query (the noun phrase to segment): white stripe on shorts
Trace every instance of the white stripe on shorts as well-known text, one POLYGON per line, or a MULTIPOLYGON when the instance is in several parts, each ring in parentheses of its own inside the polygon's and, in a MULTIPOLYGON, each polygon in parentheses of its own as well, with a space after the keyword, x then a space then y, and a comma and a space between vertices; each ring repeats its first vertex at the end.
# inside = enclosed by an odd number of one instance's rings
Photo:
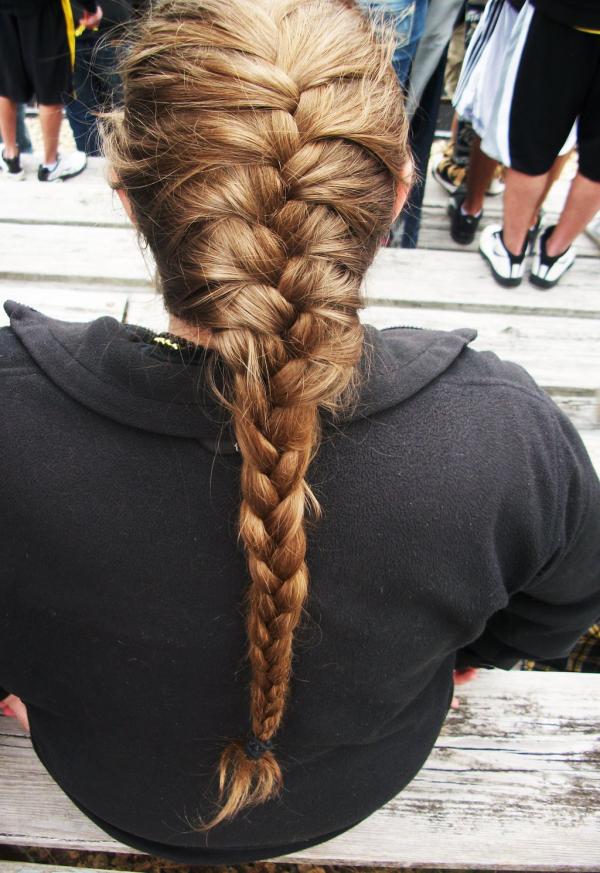
MULTIPOLYGON (((477 59, 462 69, 454 104, 456 110, 461 118, 471 123, 478 136, 483 138, 497 108, 500 81, 498 73, 503 64, 507 46, 518 15, 509 2, 493 0, 494 6, 488 5, 480 22, 481 32, 480 37, 477 41, 477 59)), ((477 31, 473 39, 477 38, 477 31)))
POLYGON ((498 77, 499 87, 497 94, 496 112, 492 114, 489 124, 482 139, 482 150, 488 155, 495 158, 506 166, 511 166, 509 143, 509 125, 514 89, 523 51, 527 38, 529 29, 535 10, 530 2, 526 2, 519 13, 509 38, 502 66, 498 77))

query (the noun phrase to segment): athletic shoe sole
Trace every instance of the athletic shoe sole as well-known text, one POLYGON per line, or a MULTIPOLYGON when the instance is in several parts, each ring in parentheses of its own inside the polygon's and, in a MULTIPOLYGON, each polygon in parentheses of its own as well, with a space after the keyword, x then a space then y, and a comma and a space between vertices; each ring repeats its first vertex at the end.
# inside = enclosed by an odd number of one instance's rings
MULTIPOLYGON (((69 179, 77 176, 85 170, 87 166, 87 158, 83 152, 76 151, 69 155, 63 158, 59 156, 59 169, 62 162, 63 172, 59 172, 54 178, 48 178, 49 174, 43 178, 45 171, 42 165, 39 166, 37 175, 38 181, 44 184, 59 182, 63 182, 69 179)), ((56 169, 50 172, 56 172, 56 169)))
POLYGON ((81 174, 85 170, 87 165, 85 165, 80 169, 67 175, 63 175, 51 180, 38 179, 39 184, 53 184, 58 183, 65 182, 81 174))
POLYGON ((545 280, 532 273, 530 275, 529 280, 532 285, 543 290, 548 290, 558 284, 564 276, 571 268, 575 262, 574 260, 572 263, 567 266, 559 278, 552 281, 545 280))
POLYGON ((490 268, 495 280, 504 287, 516 287, 520 285, 522 281, 522 277, 516 278, 507 278, 502 276, 495 270, 492 262, 484 252, 480 250, 480 254, 486 261, 490 267, 490 268))

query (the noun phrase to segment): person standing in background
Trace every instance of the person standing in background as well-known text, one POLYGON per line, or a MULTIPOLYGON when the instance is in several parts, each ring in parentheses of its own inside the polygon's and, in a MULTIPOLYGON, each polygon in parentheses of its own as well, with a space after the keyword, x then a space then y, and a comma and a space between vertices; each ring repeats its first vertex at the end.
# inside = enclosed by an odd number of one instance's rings
MULTIPOLYGON (((28 102, 35 96, 38 102, 44 147, 42 162, 38 169, 38 181, 47 182, 68 178, 81 172, 86 167, 86 156, 81 151, 61 156, 58 149, 64 99, 71 89, 74 57, 74 24, 71 9, 66 0, 0 0, 0 129, 5 146, 0 153, 0 172, 9 179, 18 181, 24 178, 16 136, 18 104, 28 102)), ((102 18, 102 9, 95 0, 82 0, 83 13, 80 24, 89 29, 98 26, 102 18)))
MULTIPOLYGON (((103 16, 98 28, 91 29, 81 26, 77 31, 74 76, 73 80, 74 88, 73 98, 66 105, 67 116, 78 149, 90 156, 100 156, 100 146, 97 125, 97 112, 110 107, 119 100, 120 82, 117 72, 116 43, 123 27, 133 15, 132 0, 103 0, 103 16)), ((79 19, 84 11, 80 0, 74 0, 71 4, 75 21, 79 19)))
POLYGON ((529 228, 534 221, 537 204, 546 187, 552 166, 571 130, 576 124, 579 166, 558 223, 544 228, 536 241, 530 281, 539 288, 548 289, 556 284, 575 261, 574 241, 600 208, 600 4, 595 0, 527 0, 520 13, 500 73, 502 84, 497 96, 497 110, 483 137, 481 147, 484 152, 499 158, 507 168, 503 223, 487 226, 480 236, 480 252, 490 265, 493 277, 499 284, 512 287, 520 284, 524 273, 529 228))
POLYGON ((393 25, 396 35, 396 47, 392 62, 394 70, 403 89, 407 90, 412 63, 424 30, 428 6, 428 0, 358 0, 358 6, 367 13, 383 14, 385 21, 393 25))

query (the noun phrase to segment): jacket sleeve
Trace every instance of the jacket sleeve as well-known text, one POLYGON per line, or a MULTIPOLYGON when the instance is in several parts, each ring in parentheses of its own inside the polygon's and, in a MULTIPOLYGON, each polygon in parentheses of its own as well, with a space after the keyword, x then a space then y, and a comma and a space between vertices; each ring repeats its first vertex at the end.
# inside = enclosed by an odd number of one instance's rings
POLYGON ((97 0, 78 0, 79 4, 88 12, 92 14, 96 13, 98 6, 97 0))
POLYGON ((546 525, 551 537, 549 560, 536 576, 510 595, 507 605, 489 618, 481 636, 458 652, 456 664, 458 668, 469 666, 511 668, 521 659, 549 659, 567 656, 580 636, 600 618, 600 483, 581 439, 569 419, 552 404, 553 411, 548 424, 554 428, 556 444, 556 497, 554 517, 546 517, 545 507, 531 507, 532 539, 539 536, 539 527, 546 525))

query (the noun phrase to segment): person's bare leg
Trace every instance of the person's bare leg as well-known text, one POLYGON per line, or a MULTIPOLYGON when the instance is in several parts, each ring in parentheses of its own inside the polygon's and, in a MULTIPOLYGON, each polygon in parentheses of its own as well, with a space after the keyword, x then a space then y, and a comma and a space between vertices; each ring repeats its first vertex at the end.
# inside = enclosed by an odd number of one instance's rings
POLYGON ((453 115, 452 122, 451 121, 450 141, 453 145, 456 141, 458 130, 459 115, 455 112, 453 115))
POLYGON ((17 156, 18 150, 16 138, 17 124, 17 104, 6 97, 0 97, 0 131, 4 144, 3 148, 5 157, 9 159, 17 156))
POLYGON ((536 206, 530 222, 530 227, 533 227, 537 221, 538 216, 548 194, 554 183, 559 179, 566 164, 570 158, 573 150, 565 154, 557 156, 549 172, 546 184, 536 206))
POLYGON ((481 141, 479 137, 475 137, 471 147, 467 180, 467 194, 462 206, 464 213, 471 215, 477 215, 483 208, 485 195, 498 164, 496 160, 489 157, 482 151, 480 145, 481 141))
POLYGON ((43 163, 49 166, 53 165, 57 159, 60 128, 62 121, 62 112, 63 108, 61 104, 53 105, 43 105, 39 104, 39 114, 44 147, 44 154, 43 163))
POLYGON ((507 168, 505 176, 503 242, 508 251, 517 256, 521 254, 523 250, 527 233, 532 223, 532 218, 536 213, 537 206, 543 193, 546 189, 549 173, 533 176, 525 174, 511 168, 507 168))
POLYGON ((554 230, 546 242, 546 252, 548 256, 555 257, 566 251, 600 209, 600 182, 595 182, 578 173, 572 182, 566 203, 561 214, 559 221, 554 230))

